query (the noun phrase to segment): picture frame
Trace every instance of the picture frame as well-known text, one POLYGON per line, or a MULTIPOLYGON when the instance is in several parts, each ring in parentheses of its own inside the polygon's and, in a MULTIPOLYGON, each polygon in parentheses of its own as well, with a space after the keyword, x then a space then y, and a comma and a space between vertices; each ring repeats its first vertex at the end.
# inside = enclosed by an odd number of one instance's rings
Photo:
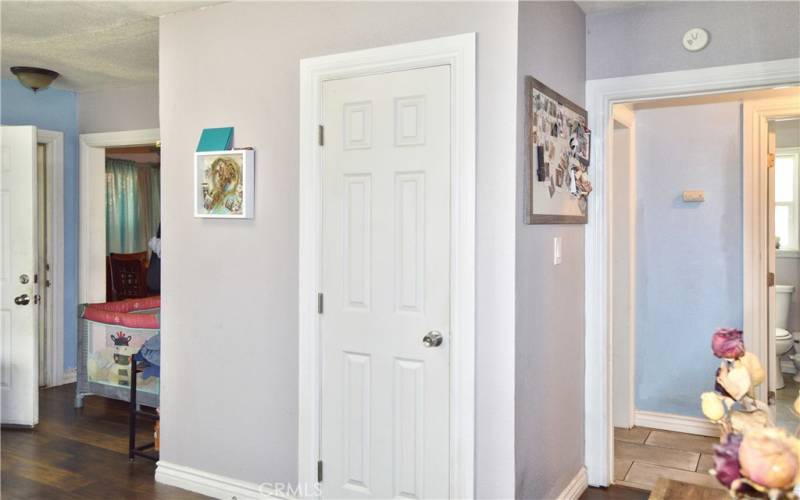
POLYGON ((217 151, 196 152, 193 165, 194 185, 194 217, 201 218, 252 219, 254 214, 254 149, 234 149, 217 151))
POLYGON ((588 220, 588 196, 592 189, 587 175, 591 152, 591 132, 588 128, 588 116, 587 111, 531 76, 526 76, 525 87, 525 101, 524 138, 525 144, 523 206, 523 220, 525 224, 586 224, 588 220))

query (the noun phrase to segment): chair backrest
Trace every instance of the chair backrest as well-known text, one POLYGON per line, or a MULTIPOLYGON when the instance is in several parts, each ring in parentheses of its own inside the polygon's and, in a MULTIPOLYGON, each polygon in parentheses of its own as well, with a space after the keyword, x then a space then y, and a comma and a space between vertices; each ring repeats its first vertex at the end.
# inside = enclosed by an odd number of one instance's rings
POLYGON ((132 298, 140 298, 148 295, 146 283, 146 270, 147 252, 139 252, 137 253, 125 254, 111 253, 109 257, 111 276, 112 295, 114 301, 132 298))

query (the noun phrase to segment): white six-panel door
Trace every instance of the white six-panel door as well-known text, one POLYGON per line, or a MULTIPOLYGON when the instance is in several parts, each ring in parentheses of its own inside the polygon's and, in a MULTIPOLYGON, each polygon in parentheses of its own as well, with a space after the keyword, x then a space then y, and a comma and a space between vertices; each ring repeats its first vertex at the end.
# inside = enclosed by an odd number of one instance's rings
POLYGON ((5 424, 32 426, 38 423, 38 391, 37 314, 35 277, 36 269, 36 156, 37 134, 35 126, 3 126, 0 147, 0 266, 0 391, 2 395, 0 410, 0 420, 5 424))
POLYGON ((323 154, 322 281, 325 308, 321 318, 322 408, 321 451, 323 470, 322 492, 325 498, 445 498, 449 497, 450 213, 450 70, 449 65, 324 82, 323 86, 324 140, 323 154), (423 339, 434 345, 439 332, 443 343, 426 347, 423 339))

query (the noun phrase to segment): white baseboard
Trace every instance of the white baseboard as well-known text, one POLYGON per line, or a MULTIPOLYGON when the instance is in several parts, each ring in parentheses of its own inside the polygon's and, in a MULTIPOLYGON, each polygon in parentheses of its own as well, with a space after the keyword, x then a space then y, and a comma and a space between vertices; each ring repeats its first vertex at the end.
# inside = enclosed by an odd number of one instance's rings
POLYGON ((53 374, 52 383, 46 387, 55 387, 67 384, 74 383, 77 381, 77 368, 70 368, 68 370, 53 374))
POLYGON ((215 498, 229 500, 233 499, 240 500, 287 499, 292 498, 279 492, 270 483, 257 484, 215 474, 163 461, 158 461, 155 476, 156 482, 176 487, 215 498))
POLYGON ((703 418, 685 416, 656 412, 635 410, 634 415, 635 426, 638 426, 705 436, 719 436, 719 430, 718 426, 703 418))
POLYGON ((577 500, 588 487, 588 477, 586 467, 582 467, 567 486, 558 496, 558 500, 577 500))
POLYGON ((780 364, 781 372, 783 373, 796 374, 796 369, 794 363, 791 359, 782 358, 780 364))
POLYGON ((71 368, 63 373, 60 385, 68 384, 71 383, 75 383, 77 380, 77 368, 71 368))

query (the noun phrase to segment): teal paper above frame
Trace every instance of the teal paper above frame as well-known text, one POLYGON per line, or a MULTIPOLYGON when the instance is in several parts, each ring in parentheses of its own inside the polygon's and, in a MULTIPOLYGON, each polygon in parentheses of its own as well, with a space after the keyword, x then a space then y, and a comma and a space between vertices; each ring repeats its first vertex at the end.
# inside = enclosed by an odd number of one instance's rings
POLYGON ((219 151, 228 150, 232 148, 233 127, 223 127, 219 128, 207 128, 203 130, 201 137, 196 150, 198 152, 219 151))

